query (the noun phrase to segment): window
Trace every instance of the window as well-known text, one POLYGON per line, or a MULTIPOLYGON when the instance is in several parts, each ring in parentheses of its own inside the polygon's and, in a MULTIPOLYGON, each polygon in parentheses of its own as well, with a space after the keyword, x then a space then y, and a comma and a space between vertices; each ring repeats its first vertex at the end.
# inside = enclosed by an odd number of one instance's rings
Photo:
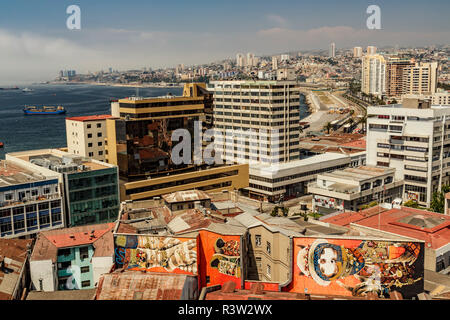
POLYGON ((255 246, 257 247, 261 247, 261 235, 255 235, 255 246))
POLYGON ((92 134, 90 132, 87 136, 88 138, 92 138, 92 134))
POLYGON ((88 259, 89 257, 89 248, 87 247, 83 247, 79 249, 80 253, 80 258, 81 260, 88 259))
POLYGON ((90 281, 88 280, 86 281, 82 281, 81 285, 83 288, 91 286, 90 285, 90 281))
POLYGON ((98 142, 98 146, 102 146, 102 142, 98 142))
POLYGON ((103 155, 103 151, 99 151, 98 154, 99 156, 103 155))
POLYGON ((269 265, 267 265, 267 275, 270 279, 271 275, 271 266, 269 265))
POLYGON ((97 135, 97 137, 102 137, 102 133, 100 132, 98 132, 97 135))
POLYGON ((100 124, 99 122, 97 125, 97 128, 101 128, 102 126, 101 122, 100 124))
POLYGON ((93 155, 93 152, 89 152, 88 156, 91 157, 93 157, 94 153, 93 155))
POLYGON ((91 128, 91 124, 87 124, 87 128, 90 129, 91 128))
POLYGON ((271 243, 269 242, 267 242, 266 246, 266 250, 268 254, 271 254, 271 243))
POLYGON ((7 193, 9 194, 5 194, 5 200, 9 201, 7 200, 13 200, 13 194, 11 193, 7 193))
POLYGON ((90 269, 89 270, 89 266, 84 266, 86 267, 81 267, 80 269, 81 273, 88 273, 90 269))
POLYGON ((88 147, 92 147, 94 145, 92 143, 88 143, 88 147))
POLYGON ((71 249, 60 249, 59 251, 58 249, 58 254, 60 255, 69 256, 71 253, 71 249))

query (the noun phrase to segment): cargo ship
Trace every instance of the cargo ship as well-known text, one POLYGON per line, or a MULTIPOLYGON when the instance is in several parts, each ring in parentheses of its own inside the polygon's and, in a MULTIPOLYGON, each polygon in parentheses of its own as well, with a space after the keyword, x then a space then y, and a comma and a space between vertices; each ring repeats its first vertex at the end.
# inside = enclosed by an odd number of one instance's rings
POLYGON ((34 114, 47 115, 63 114, 67 111, 61 106, 56 107, 52 106, 45 106, 41 107, 31 106, 26 106, 23 110, 24 113, 30 115, 34 114))
POLYGON ((7 88, 1 87, 0 90, 18 90, 20 89, 16 86, 14 87, 5 87, 7 88))

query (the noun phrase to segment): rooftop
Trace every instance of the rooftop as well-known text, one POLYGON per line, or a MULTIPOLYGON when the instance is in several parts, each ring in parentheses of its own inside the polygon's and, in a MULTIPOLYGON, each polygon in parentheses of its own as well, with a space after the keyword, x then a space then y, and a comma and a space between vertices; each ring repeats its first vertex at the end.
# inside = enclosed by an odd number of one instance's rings
POLYGON ((424 241, 426 246, 433 249, 438 249, 450 243, 450 216, 423 210, 406 207, 388 209, 377 206, 358 212, 347 212, 327 217, 320 221, 343 226, 347 226, 354 224, 363 226, 424 241))
POLYGON ((137 271, 126 271, 124 272, 117 272, 104 274, 100 277, 96 294, 96 300, 180 300, 184 299, 184 291, 192 291, 192 289, 186 290, 186 285, 193 286, 197 283, 197 278, 193 276, 187 275, 168 273, 144 273, 137 271))
POLYGON ((115 166, 110 164, 101 162, 93 159, 71 154, 57 149, 42 149, 40 150, 34 150, 10 153, 7 156, 15 158, 32 163, 32 164, 57 172, 78 172, 98 170, 110 168, 115 166))
POLYGON ((71 117, 67 117, 66 120, 77 121, 83 122, 92 121, 96 121, 105 120, 109 118, 113 118, 112 115, 105 114, 103 115, 93 115, 89 116, 71 117))
POLYGON ((112 256, 114 251, 113 244, 113 230, 116 223, 108 223, 104 224, 90 225, 69 228, 52 230, 48 231, 44 231, 39 234, 30 261, 49 260, 55 261, 57 256, 58 249, 92 244, 94 247, 94 257, 112 256))
POLYGON ((27 169, 25 169, 9 161, 4 160, 0 162, 0 187, 23 184, 27 183, 40 181, 45 180, 47 178, 40 174, 27 169))
POLYGON ((354 168, 346 168, 341 170, 337 170, 330 172, 321 173, 320 176, 327 178, 328 177, 344 179, 349 179, 355 181, 359 181, 359 182, 374 178, 381 177, 389 174, 393 174, 396 170, 393 168, 373 166, 361 166, 354 168))
POLYGON ((200 190, 187 190, 185 191, 181 191, 175 192, 168 194, 162 195, 162 197, 167 203, 188 202, 195 201, 210 200, 211 198, 204 192, 200 190))
POLYGON ((21 271, 24 263, 26 261, 28 254, 28 249, 32 247, 33 240, 11 239, 0 239, 0 261, 3 265, 0 269, 0 300, 8 300, 13 298, 14 291, 19 280, 21 271))
POLYGON ((91 300, 95 297, 96 289, 85 289, 81 290, 60 290, 51 292, 37 291, 32 291, 28 293, 26 300, 91 300))

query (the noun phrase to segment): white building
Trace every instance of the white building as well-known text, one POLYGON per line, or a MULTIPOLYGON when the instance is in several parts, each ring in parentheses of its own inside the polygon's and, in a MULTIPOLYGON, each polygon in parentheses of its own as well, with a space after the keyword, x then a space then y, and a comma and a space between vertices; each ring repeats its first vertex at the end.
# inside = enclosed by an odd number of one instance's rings
POLYGON ((437 61, 432 63, 417 63, 413 66, 406 67, 403 71, 403 94, 432 94, 436 93, 437 87, 437 71, 438 65, 437 61))
POLYGON ((243 54, 239 53, 236 56, 236 63, 238 67, 244 67, 246 63, 245 58, 245 56, 243 54))
POLYGON ((362 47, 354 47, 353 50, 353 57, 356 58, 360 58, 362 57, 363 51, 362 47))
POLYGON ((251 67, 256 66, 256 62, 255 55, 252 53, 247 53, 247 58, 246 63, 248 67, 251 67))
POLYGON ((336 50, 336 46, 334 42, 330 44, 329 57, 334 58, 335 58, 336 50))
POLYGON ((377 48, 374 46, 368 46, 366 51, 367 55, 375 55, 377 51, 377 48))
POLYGON ((66 135, 68 152, 72 154, 88 157, 101 161, 105 161, 106 120, 113 117, 110 115, 97 115, 93 116, 86 116, 66 118, 66 135))
POLYGON ((367 94, 372 94, 381 97, 385 92, 386 70, 386 62, 383 56, 379 55, 365 55, 362 59, 362 82, 361 91, 367 94))
POLYGON ((403 105, 391 105, 372 107, 367 108, 367 147, 367 165, 391 167, 396 169, 394 177, 398 180, 404 180, 405 185, 403 198, 408 199, 414 199, 423 205, 429 206, 431 201, 433 192, 439 190, 441 186, 450 182, 450 108, 441 106, 431 106, 429 102, 415 99, 403 99, 403 105))
POLYGON ((290 55, 288 54, 282 54, 281 57, 281 62, 284 62, 289 60, 290 59, 290 55))
POLYGON ((319 174, 316 181, 308 185, 308 193, 313 195, 312 207, 313 211, 325 214, 340 211, 358 211, 362 205, 366 205, 373 201, 391 203, 394 199, 402 197, 403 189, 403 181, 394 180, 395 169, 391 168, 371 166, 361 166, 354 168, 350 168, 319 174))
POLYGON ((272 70, 274 70, 278 69, 278 60, 277 56, 273 56, 272 59, 272 70))

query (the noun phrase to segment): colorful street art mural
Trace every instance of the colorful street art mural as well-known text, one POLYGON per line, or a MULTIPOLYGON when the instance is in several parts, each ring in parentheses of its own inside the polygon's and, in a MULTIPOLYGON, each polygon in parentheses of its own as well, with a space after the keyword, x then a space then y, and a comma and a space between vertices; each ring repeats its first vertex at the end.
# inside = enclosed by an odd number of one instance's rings
POLYGON ((117 235, 115 238, 115 257, 116 267, 121 268, 125 268, 131 270, 161 272, 183 273, 188 274, 197 274, 197 239, 193 238, 162 237, 138 235, 117 235))
POLYGON ((200 264, 201 272, 200 286, 209 286, 217 284, 222 284, 230 280, 235 282, 237 288, 241 288, 241 259, 240 236, 226 236, 203 230, 200 233, 200 238, 202 255, 202 259, 200 264))
POLYGON ((388 297, 391 291, 400 291, 404 297, 411 297, 423 291, 424 250, 423 243, 415 242, 400 242, 365 240, 339 239, 294 238, 294 277, 289 291, 294 292, 313 294, 325 294, 363 296, 372 291, 382 297, 388 297))

